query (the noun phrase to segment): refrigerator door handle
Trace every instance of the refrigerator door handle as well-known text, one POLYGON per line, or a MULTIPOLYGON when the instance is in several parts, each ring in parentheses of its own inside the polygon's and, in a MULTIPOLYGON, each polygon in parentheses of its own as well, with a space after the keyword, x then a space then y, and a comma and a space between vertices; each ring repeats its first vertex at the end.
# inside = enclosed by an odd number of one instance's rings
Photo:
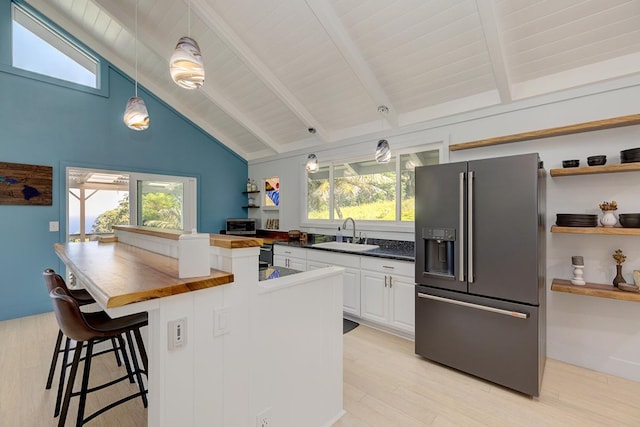
POLYGON ((459 268, 458 279, 461 283, 465 281, 464 268, 465 249, 464 248, 464 230, 465 226, 464 215, 464 187, 465 173, 460 171, 459 178, 459 228, 460 232, 458 233, 459 239, 459 268))
POLYGON ((521 319, 528 319, 529 315, 528 313, 517 312, 508 310, 500 309, 493 307, 466 302, 422 293, 418 292, 418 297, 420 298, 429 299, 441 302, 453 304, 475 309, 477 309, 494 313, 504 315, 521 319))
POLYGON ((467 238, 468 257, 467 264, 467 271, 468 281, 470 284, 474 282, 473 249, 473 224, 474 220, 473 215, 473 186, 474 172, 469 170, 468 175, 468 179, 467 186, 468 190, 467 203, 467 209, 468 213, 467 220, 468 231, 467 238))

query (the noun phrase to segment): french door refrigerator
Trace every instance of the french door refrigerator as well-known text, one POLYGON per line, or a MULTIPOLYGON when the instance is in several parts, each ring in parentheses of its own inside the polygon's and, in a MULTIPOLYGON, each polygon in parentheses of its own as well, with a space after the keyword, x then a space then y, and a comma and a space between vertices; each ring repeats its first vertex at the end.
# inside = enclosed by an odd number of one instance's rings
POLYGON ((421 356, 532 396, 538 396, 546 357, 545 272, 545 174, 537 153, 420 167, 416 169, 415 235, 416 251, 415 352, 421 356))

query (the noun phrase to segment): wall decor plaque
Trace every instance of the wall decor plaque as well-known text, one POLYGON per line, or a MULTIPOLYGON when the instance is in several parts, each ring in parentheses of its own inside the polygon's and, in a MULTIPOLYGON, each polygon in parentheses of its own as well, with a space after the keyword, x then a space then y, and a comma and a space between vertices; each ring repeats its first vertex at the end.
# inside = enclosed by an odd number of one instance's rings
POLYGON ((52 178, 53 168, 49 166, 43 166, 0 162, 0 205, 52 205, 52 178))

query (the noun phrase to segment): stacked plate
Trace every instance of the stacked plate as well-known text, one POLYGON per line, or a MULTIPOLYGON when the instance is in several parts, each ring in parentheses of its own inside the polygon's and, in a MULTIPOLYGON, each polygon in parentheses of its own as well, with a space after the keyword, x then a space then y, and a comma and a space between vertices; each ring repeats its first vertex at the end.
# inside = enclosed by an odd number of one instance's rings
POLYGON ((556 224, 559 226, 570 227, 594 227, 598 226, 598 215, 592 214, 557 214, 556 224))
POLYGON ((622 212, 619 216, 619 221, 622 226, 626 228, 640 228, 640 213, 628 213, 624 214, 622 212))
POLYGON ((621 151, 620 153, 621 163, 627 163, 640 162, 640 148, 633 148, 635 149, 630 149, 621 151))

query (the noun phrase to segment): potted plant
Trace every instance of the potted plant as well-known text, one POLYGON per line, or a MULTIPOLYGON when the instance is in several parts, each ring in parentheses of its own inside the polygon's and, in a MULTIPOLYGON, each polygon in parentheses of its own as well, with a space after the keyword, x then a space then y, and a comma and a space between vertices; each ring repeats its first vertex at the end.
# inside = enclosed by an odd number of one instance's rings
POLYGON ((613 213, 617 208, 617 201, 606 202, 606 201, 599 205, 599 206, 603 213, 603 216, 600 221, 604 227, 613 227, 617 223, 617 219, 613 213))

